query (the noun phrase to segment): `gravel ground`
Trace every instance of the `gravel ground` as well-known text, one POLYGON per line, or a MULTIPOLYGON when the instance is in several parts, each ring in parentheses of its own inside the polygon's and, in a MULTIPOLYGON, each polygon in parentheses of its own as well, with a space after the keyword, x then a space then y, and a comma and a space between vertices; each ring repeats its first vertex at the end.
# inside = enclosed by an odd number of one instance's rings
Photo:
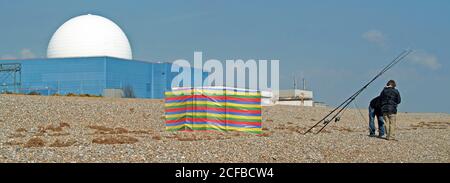
MULTIPOLYGON (((327 113, 330 108, 317 108, 282 106, 263 107, 263 135, 257 135, 235 132, 226 133, 214 132, 164 132, 164 109, 162 100, 127 99, 117 99, 82 97, 55 97, 12 95, 0 95, 0 162, 435 162, 450 163, 450 114, 412 113, 399 113, 398 119, 397 141, 387 141, 383 139, 368 137, 367 122, 356 110, 348 110, 339 123, 331 123, 323 133, 317 135, 311 134, 303 135, 304 131, 327 113)), ((365 108, 362 112, 365 116, 367 112, 365 108)))

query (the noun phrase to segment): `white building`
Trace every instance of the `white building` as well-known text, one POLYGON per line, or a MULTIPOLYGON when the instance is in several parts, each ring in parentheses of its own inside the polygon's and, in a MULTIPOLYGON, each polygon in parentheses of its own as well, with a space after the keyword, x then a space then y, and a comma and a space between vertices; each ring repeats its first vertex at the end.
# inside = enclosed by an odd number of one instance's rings
POLYGON ((304 90, 296 89, 291 89, 289 90, 280 90, 278 99, 275 103, 275 104, 282 105, 288 105, 303 106, 307 106, 311 107, 314 106, 313 95, 313 91, 304 90))

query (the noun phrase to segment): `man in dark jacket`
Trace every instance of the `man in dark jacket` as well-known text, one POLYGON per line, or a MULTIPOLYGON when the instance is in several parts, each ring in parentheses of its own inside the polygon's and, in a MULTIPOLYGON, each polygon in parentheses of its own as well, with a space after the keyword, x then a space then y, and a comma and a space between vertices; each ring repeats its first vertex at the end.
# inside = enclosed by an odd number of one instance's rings
POLYGON ((383 90, 380 95, 381 105, 381 111, 383 114, 384 122, 385 120, 386 138, 388 140, 395 140, 396 118, 397 110, 397 106, 401 103, 401 99, 399 91, 396 88, 395 90, 396 84, 394 80, 389 80, 391 81, 388 81, 387 85, 383 90))
POLYGON ((379 131, 378 135, 379 137, 383 137, 385 133, 385 129, 384 124, 383 115, 381 111, 381 101, 379 96, 377 96, 370 101, 369 110, 369 136, 374 137, 375 135, 375 130, 376 132, 374 121, 376 116, 378 123, 378 127, 379 131))

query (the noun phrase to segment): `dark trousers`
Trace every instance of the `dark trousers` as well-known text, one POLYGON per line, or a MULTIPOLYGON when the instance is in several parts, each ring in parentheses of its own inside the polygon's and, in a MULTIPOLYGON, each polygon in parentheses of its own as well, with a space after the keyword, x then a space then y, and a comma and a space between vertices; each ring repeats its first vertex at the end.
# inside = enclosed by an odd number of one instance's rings
POLYGON ((376 116, 378 122, 379 136, 384 136, 385 132, 385 128, 384 123, 383 116, 378 116, 375 114, 375 110, 373 108, 369 107, 369 129, 370 135, 375 135, 375 132, 376 130, 374 122, 376 116))

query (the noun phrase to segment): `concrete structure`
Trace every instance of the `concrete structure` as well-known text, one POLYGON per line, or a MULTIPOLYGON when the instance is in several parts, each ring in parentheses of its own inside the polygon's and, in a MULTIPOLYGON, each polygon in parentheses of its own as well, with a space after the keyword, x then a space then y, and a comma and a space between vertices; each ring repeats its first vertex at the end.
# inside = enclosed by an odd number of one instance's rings
POLYGON ((266 106, 270 106, 275 104, 276 100, 274 97, 275 97, 272 91, 261 91, 261 105, 266 106))
POLYGON ((274 103, 281 105, 292 105, 303 106, 307 106, 311 107, 314 106, 313 95, 313 91, 294 89, 296 90, 290 89, 292 90, 280 90, 279 93, 279 99, 274 103))
POLYGON ((62 95, 70 93, 79 94, 105 95, 106 89, 112 89, 131 90, 136 98, 163 98, 165 90, 170 90, 170 86, 172 79, 177 73, 170 73, 171 63, 155 63, 133 60, 129 60, 110 57, 87 57, 83 58, 66 58, 44 59, 14 60, 0 60, 0 65, 14 64, 21 65, 20 78, 16 76, 16 83, 14 86, 14 79, 10 74, 6 75, 0 73, 0 92, 28 93, 33 92, 37 92, 43 95, 61 94, 62 95))

